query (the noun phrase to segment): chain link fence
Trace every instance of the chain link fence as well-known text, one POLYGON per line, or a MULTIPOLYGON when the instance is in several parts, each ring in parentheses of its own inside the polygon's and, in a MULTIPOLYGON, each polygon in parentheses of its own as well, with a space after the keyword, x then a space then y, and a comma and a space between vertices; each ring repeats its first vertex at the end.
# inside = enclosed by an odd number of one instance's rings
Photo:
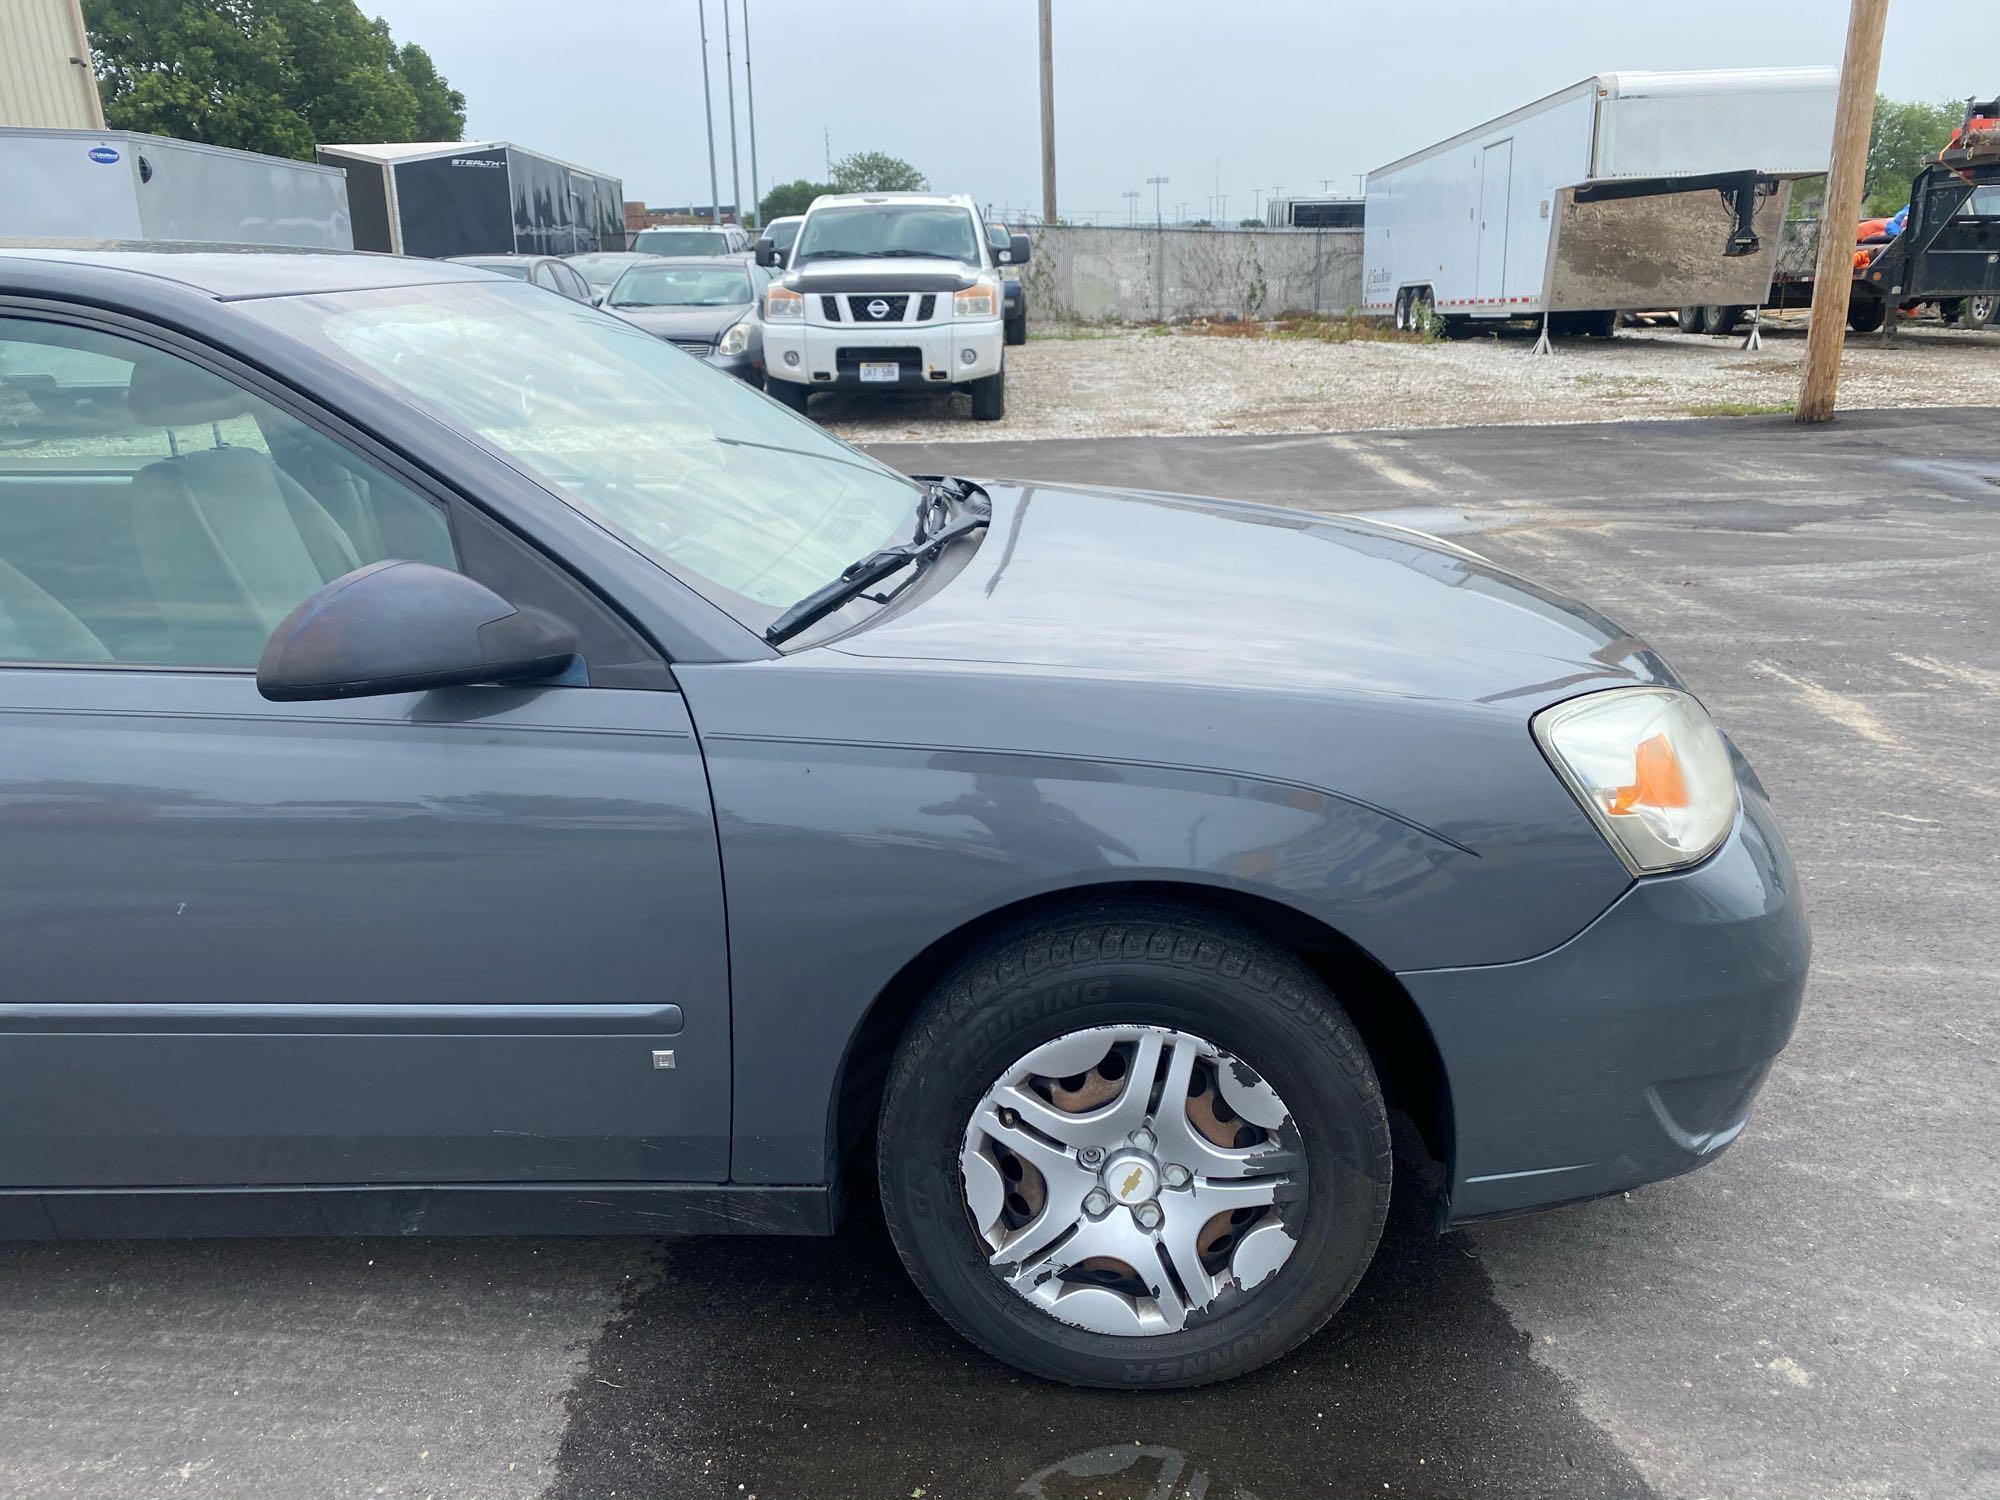
POLYGON ((1362 232, 1358 230, 1252 230, 1049 225, 1031 228, 1035 256, 1021 274, 1028 291, 1030 320, 1043 324, 1119 322, 1148 323, 1267 318, 1307 313, 1342 314, 1362 302, 1362 232))
POLYGON ((1781 279, 1810 278, 1814 272, 1821 221, 1815 217, 1788 220, 1784 225, 1773 275, 1781 279))

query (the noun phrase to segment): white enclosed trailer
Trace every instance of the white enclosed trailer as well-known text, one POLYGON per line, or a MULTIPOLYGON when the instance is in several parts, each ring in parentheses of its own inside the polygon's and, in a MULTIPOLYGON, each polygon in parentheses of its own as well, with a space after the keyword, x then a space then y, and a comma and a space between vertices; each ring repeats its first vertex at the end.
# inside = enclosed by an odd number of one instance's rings
POLYGON ((1367 178, 1364 248, 1364 306, 1407 324, 1426 304, 1452 324, 1550 314, 1554 332, 1610 332, 1619 309, 1707 304, 1759 305, 1767 294, 1792 180, 1827 171, 1838 81, 1831 67, 1603 73, 1378 169, 1367 178))
POLYGON ((0 128, 0 237, 134 240, 275 245, 352 249, 353 240, 345 177, 339 170, 317 164, 140 133, 0 128))

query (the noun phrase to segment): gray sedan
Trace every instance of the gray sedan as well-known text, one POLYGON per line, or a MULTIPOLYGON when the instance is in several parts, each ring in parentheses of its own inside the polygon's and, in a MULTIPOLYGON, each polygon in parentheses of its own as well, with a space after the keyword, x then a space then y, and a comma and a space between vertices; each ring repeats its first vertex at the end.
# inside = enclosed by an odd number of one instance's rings
POLYGON ((764 377, 763 325, 758 308, 769 275, 743 257, 655 258, 624 271, 600 304, 629 322, 761 388, 764 377))
POLYGON ((1084 1385, 1170 1388, 1226 1378, 1281 1356, 1334 1315, 1373 1257, 1392 1190, 1389 1112, 1412 1119, 1448 1183, 1447 1225, 1596 1197, 1703 1165, 1736 1140, 1799 1010, 1809 944, 1798 880, 1762 785, 1673 670, 1627 630, 1452 543, 1385 525, 1191 496, 898 474, 617 318, 460 266, 377 255, 0 249, 0 1234, 43 1238, 171 1234, 830 1233, 853 1181, 873 1179, 900 1257, 935 1308, 976 1345, 1028 1371, 1084 1385))

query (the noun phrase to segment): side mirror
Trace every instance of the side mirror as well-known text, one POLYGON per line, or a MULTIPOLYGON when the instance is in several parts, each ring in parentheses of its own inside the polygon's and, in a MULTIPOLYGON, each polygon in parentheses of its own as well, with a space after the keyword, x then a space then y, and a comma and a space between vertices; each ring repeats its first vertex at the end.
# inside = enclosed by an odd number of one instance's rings
POLYGON ((773 240, 767 236, 759 239, 754 246, 754 256, 756 264, 763 267, 778 267, 782 262, 773 240))
POLYGON ((487 587, 459 573, 418 562, 391 559, 349 572, 306 598, 273 631, 259 661, 255 681, 264 698, 280 702, 337 699, 418 691, 443 687, 540 679, 560 675, 575 663, 575 642, 569 631, 541 614, 520 611, 487 587))
POLYGON ((1027 264, 1031 258, 1031 242, 1028 236, 1021 234, 1011 235, 1007 263, 1018 266, 1027 264))
POLYGON ((591 300, 591 305, 595 307, 603 307, 608 297, 608 291, 597 291, 592 293, 591 300))

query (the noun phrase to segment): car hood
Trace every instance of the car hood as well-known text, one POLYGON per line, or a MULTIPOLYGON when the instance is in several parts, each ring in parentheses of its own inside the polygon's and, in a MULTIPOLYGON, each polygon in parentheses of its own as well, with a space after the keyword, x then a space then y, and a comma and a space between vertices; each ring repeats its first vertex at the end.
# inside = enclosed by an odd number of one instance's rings
POLYGON ((1636 682, 1675 683, 1671 671, 1643 642, 1581 603, 1515 575, 1451 542, 1384 523, 1196 497, 1090 488, 987 482, 995 514, 976 554, 944 586, 831 644, 834 650, 861 657, 1002 664, 1059 673, 1310 694, 1362 693, 1448 700, 1526 712, 1590 688, 1636 682))
POLYGON ((972 284, 981 268, 954 259, 938 257, 900 257, 887 259, 842 259, 810 260, 787 275, 785 284, 805 293, 828 291, 859 291, 878 286, 888 291, 910 286, 922 290, 961 289, 972 284))
POLYGON ((720 307, 656 308, 622 308, 608 309, 628 322, 660 337, 719 339, 721 334, 751 311, 751 305, 746 303, 720 307))

